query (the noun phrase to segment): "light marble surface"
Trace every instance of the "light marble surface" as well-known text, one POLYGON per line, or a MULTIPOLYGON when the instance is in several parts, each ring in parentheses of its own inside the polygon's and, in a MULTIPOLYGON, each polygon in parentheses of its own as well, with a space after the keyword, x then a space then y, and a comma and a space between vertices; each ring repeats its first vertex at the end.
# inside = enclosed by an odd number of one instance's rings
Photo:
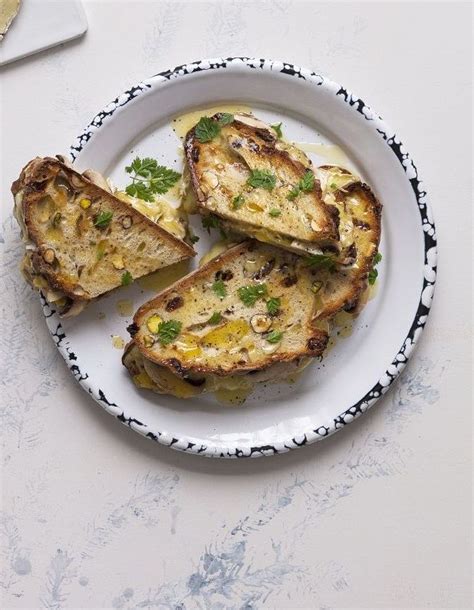
POLYGON ((470 177, 471 92, 470 9, 469 3, 289 3, 278 0, 271 2, 86 2, 90 30, 84 39, 21 61, 0 71, 2 220, 1 329, 2 534, 4 542, 0 576, 1 608, 438 608, 471 608, 471 336, 470 279, 472 275, 470 177), (38 300, 20 278, 17 269, 21 248, 12 215, 9 185, 30 157, 64 151, 97 110, 129 85, 160 70, 201 57, 242 54, 286 59, 329 75, 361 96, 397 130, 418 166, 431 197, 440 241, 439 280, 430 321, 413 359, 397 384, 369 413, 328 440, 297 452, 266 459, 223 462, 183 455, 144 440, 106 414, 76 385, 55 349, 42 319, 38 300))

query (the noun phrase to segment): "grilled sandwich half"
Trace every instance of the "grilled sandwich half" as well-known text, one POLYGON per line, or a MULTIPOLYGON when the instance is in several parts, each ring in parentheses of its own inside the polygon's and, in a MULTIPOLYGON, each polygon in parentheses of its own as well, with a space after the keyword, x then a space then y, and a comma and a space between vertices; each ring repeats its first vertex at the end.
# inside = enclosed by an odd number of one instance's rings
POLYGON ((311 162, 301 149, 278 138, 275 129, 252 116, 244 114, 228 115, 219 113, 205 119, 188 132, 184 142, 186 160, 199 212, 204 215, 213 215, 218 218, 223 229, 256 238, 260 241, 285 248, 301 254, 330 252, 339 254, 339 220, 336 207, 329 204, 324 200, 318 179, 314 175, 311 162))
POLYGON ((219 389, 250 387, 256 382, 281 379, 309 363, 312 358, 321 356, 328 342, 331 319, 341 310, 357 313, 364 303, 368 278, 377 252, 380 235, 380 205, 368 187, 346 171, 336 167, 326 166, 318 170, 323 189, 331 189, 329 197, 340 213, 343 223, 342 242, 351 247, 351 259, 344 265, 335 264, 333 258, 319 254, 302 257, 289 251, 253 240, 234 246, 210 261, 201 268, 175 283, 137 311, 131 330, 133 338, 126 348, 123 359, 137 386, 184 398, 219 389))
POLYGON ((12 186, 15 203, 15 215, 19 223, 26 246, 22 267, 25 276, 33 286, 43 291, 48 301, 55 304, 62 315, 76 315, 90 301, 122 285, 127 285, 137 278, 195 255, 193 248, 108 191, 108 185, 102 177, 94 172, 78 173, 61 158, 35 158, 23 169, 19 178, 12 186))

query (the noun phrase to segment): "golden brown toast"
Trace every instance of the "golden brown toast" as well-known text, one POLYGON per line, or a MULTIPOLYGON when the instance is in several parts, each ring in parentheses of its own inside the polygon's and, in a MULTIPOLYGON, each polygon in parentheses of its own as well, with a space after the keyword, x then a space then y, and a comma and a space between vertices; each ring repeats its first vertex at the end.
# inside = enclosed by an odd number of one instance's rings
POLYGON ((15 213, 27 244, 23 268, 26 276, 34 286, 45 291, 46 298, 55 302, 63 313, 77 313, 88 301, 142 276, 195 255, 192 248, 132 207, 103 188, 61 161, 53 158, 37 158, 28 163, 12 186, 15 203, 15 213))

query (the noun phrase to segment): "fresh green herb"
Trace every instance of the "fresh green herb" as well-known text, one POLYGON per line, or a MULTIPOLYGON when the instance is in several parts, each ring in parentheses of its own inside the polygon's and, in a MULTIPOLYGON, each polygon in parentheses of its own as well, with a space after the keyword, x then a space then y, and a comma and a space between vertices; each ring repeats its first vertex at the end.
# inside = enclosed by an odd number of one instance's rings
POLYGON ((296 186, 294 186, 288 194, 287 199, 292 201, 302 192, 310 192, 314 187, 315 178, 313 172, 308 169, 296 186))
POLYGON ((150 202, 154 200, 154 195, 166 193, 179 179, 181 174, 164 166, 158 165, 157 159, 136 157, 130 166, 125 167, 125 171, 131 175, 132 183, 126 187, 125 191, 129 195, 150 202))
POLYGON ((373 265, 372 269, 369 272, 368 277, 368 281, 370 285, 374 284, 378 276, 378 270, 375 268, 378 263, 382 260, 382 256, 378 251, 374 258, 373 265))
POLYGON ((243 195, 241 194, 239 194, 232 199, 232 206, 234 209, 238 209, 244 204, 245 200, 243 195))
POLYGON ((192 244, 196 243, 200 240, 199 236, 195 235, 191 235, 190 238, 190 240, 192 244))
POLYGON ((331 256, 320 254, 314 254, 307 257, 307 262, 308 266, 319 268, 325 268, 331 271, 335 270, 335 262, 333 257, 331 256))
POLYGON ((287 195, 287 199, 291 201, 295 200, 297 196, 298 196, 300 192, 300 188, 298 186, 294 186, 289 192, 287 195))
POLYGON ((227 290, 225 285, 222 279, 220 279, 215 281, 212 285, 212 289, 215 294, 222 300, 227 294, 227 290))
POLYGON ((277 217, 281 215, 281 210, 280 210, 276 208, 273 208, 269 210, 269 215, 272 217, 277 217))
POLYGON ((247 181, 248 185, 254 188, 260 187, 270 191, 275 187, 276 183, 276 176, 270 172, 266 170, 260 170, 256 169, 251 171, 250 175, 247 181))
POLYGON ((330 188, 335 189, 337 188, 337 184, 333 182, 333 183, 330 184, 330 188))
POLYGON ((222 113, 218 120, 219 125, 222 126, 228 125, 234 121, 234 115, 230 113, 222 113))
POLYGON ((214 312, 208 321, 208 324, 212 325, 216 325, 220 323, 222 319, 222 314, 219 312, 214 312))
POLYGON ((160 322, 157 333, 159 342, 164 346, 169 344, 175 340, 181 331, 182 323, 178 321, 172 319, 165 322, 160 322))
POLYGON ((195 135, 198 140, 202 143, 208 142, 215 138, 220 132, 220 127, 219 123, 206 116, 205 116, 200 119, 195 128, 195 135))
POLYGON ((271 297, 271 298, 267 300, 266 304, 268 313, 271 315, 275 315, 279 310, 281 305, 281 299, 277 297, 271 297))
POLYGON ((133 278, 130 272, 128 270, 124 272, 121 277, 121 285, 123 286, 127 286, 131 284, 133 280, 133 278))
POLYGON ((315 178, 313 172, 309 170, 308 169, 301 180, 300 179, 299 185, 300 189, 305 192, 309 192, 309 191, 313 190, 314 186, 315 178))
POLYGON ((108 226, 114 214, 110 211, 103 211, 105 212, 101 212, 95 217, 94 221, 94 225, 98 228, 104 228, 108 226))
POLYGON ((257 300, 267 295, 267 287, 265 283, 261 283, 263 284, 250 285, 238 288, 238 295, 242 302, 247 306, 253 306, 257 300))
POLYGON ((281 122, 277 124, 272 124, 271 127, 273 128, 277 135, 277 137, 281 139, 283 136, 282 130, 281 125, 282 127, 282 122, 281 122))
POLYGON ((283 336, 283 333, 279 331, 273 330, 271 332, 267 334, 265 338, 269 343, 274 344, 280 342, 283 336))
POLYGON ((203 228, 207 229, 208 233, 210 233, 210 229, 213 228, 220 228, 220 223, 219 218, 211 214, 204 216, 201 221, 202 223, 203 228))

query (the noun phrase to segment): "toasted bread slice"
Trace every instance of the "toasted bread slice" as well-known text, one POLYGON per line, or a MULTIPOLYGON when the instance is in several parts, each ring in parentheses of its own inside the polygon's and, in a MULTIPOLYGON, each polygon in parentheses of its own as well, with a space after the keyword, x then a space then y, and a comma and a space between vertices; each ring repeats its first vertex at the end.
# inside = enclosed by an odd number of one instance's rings
POLYGON ((246 241, 229 249, 202 267, 178 281, 139 309, 134 317, 134 341, 147 359, 183 376, 199 374, 229 375, 264 369, 275 363, 292 361, 306 356, 313 357, 320 356, 328 340, 327 332, 314 321, 315 307, 313 290, 314 274, 303 259, 292 253, 254 241, 246 241), (160 330, 172 323, 177 330, 170 336, 160 330))
MULTIPOLYGON (((311 168, 311 162, 305 154, 294 146, 277 139, 276 132, 269 126, 252 116, 239 114, 231 122, 221 126, 219 132, 211 141, 201 142, 195 127, 189 131, 185 139, 185 154, 198 207, 198 211, 203 214, 213 214, 222 219, 223 225, 244 235, 300 253, 321 253, 327 246, 338 251, 338 218, 336 208, 324 202, 318 180, 313 181, 293 197, 292 193, 311 168), (251 181, 255 171, 266 172, 275 182, 258 187, 259 182, 251 181)), ((210 119, 217 124, 221 123, 222 115, 218 113, 210 119)))
POLYGON ((85 175, 81 175, 60 160, 52 158, 35 158, 23 169, 18 180, 13 183, 12 190, 15 200, 15 213, 28 246, 23 266, 25 274, 34 286, 44 290, 46 298, 56 303, 62 313, 75 314, 89 301, 137 278, 195 255, 192 248, 138 211, 106 190, 107 185, 94 176, 95 183, 85 175))

